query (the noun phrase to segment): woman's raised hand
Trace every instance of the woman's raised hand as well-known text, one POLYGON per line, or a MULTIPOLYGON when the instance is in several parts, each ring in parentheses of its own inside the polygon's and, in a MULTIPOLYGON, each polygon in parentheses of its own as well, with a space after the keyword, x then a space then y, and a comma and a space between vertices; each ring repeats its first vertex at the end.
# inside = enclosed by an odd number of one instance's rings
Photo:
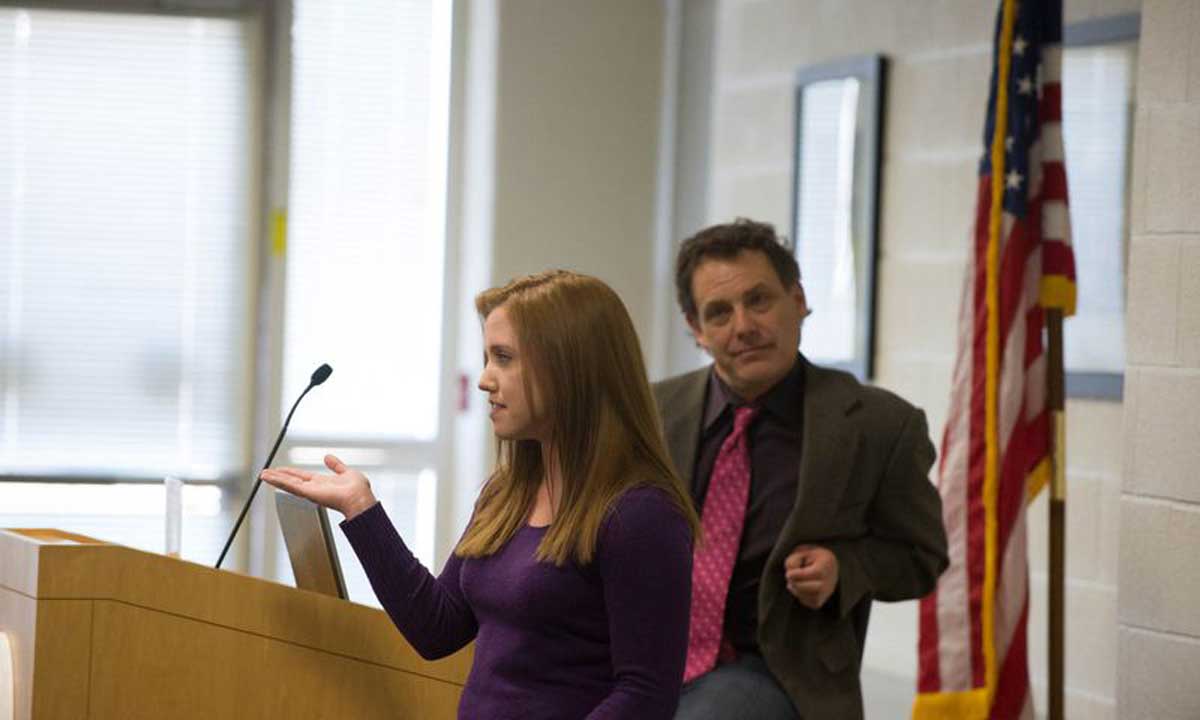
POLYGON ((336 456, 326 455, 323 462, 333 474, 324 474, 287 467, 264 470, 260 475, 261 479, 274 486, 323 506, 341 512, 348 520, 376 504, 376 499, 371 490, 370 483, 364 474, 348 467, 336 456))

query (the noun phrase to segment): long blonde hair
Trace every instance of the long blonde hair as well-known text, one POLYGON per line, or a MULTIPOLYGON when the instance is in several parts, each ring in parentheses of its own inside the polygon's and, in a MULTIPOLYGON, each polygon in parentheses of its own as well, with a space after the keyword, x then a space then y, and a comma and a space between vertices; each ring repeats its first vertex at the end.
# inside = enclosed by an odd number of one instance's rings
MULTIPOLYGON (((475 305, 482 320, 503 305, 516 331, 526 375, 525 397, 531 401, 534 381, 552 425, 551 438, 562 479, 560 497, 554 520, 539 545, 537 559, 561 565, 570 560, 586 565, 594 557, 599 529, 618 496, 632 487, 649 486, 663 490, 686 520, 694 538, 700 524, 684 487, 673 471, 660 430, 638 340, 628 312, 615 292, 597 278, 557 269, 524 277, 478 294, 475 305)), ((483 557, 499 551, 526 522, 545 472, 539 440, 499 440, 498 463, 476 502, 474 517, 454 552, 461 557, 483 557)))

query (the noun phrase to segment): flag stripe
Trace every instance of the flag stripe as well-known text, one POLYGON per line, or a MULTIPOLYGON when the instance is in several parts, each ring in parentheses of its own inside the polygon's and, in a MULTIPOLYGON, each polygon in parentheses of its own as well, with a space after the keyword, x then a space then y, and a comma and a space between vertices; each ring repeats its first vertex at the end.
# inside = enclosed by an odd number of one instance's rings
MULTIPOLYGON (((984 635, 985 616, 988 612, 984 605, 987 594, 988 553, 988 521, 985 500, 987 479, 986 475, 991 456, 989 415, 993 409, 987 403, 988 392, 987 385, 992 377, 989 368, 991 308, 988 254, 991 248, 988 226, 981 221, 976 262, 976 311, 973 386, 985 385, 984 392, 973 392, 971 399, 970 461, 967 470, 967 496, 968 500, 967 541, 968 592, 970 613, 971 686, 987 686, 985 646, 989 641, 984 635)), ((990 224, 990 202, 983 207, 990 224)), ((980 180, 991 188, 994 178, 980 180)))
POLYGON ((1058 83, 1051 83, 1043 86, 1042 91, 1042 96, 1039 102, 1039 119, 1045 123, 1060 123, 1062 119, 1061 114, 1061 85, 1058 83))
POLYGON ((1047 162, 1065 162, 1064 147, 1062 140, 1062 126, 1060 122, 1043 123, 1040 130, 1040 141, 1042 146, 1043 160, 1047 162))
POLYGON ((1060 242, 1044 242, 1042 246, 1043 261, 1045 274, 1052 275, 1062 275, 1073 281, 1075 277, 1075 270, 1073 250, 1070 245, 1060 242))
POLYGON ((1065 167, 1062 163, 1048 163, 1043 166, 1042 191, 1044 199, 1067 201, 1067 188, 1065 167))
POLYGON ((1041 208, 1041 235, 1044 245, 1049 245, 1050 240, 1063 240, 1070 235, 1069 213, 1065 202, 1059 201, 1046 201, 1041 208))
POLYGON ((1026 703, 1028 694, 1027 680, 1028 676, 1026 638, 1026 627, 1028 616, 1028 596, 1026 595, 1022 604, 1018 623, 1000 675, 991 717, 1007 720, 1015 720, 1021 716, 1023 707, 1026 703))
MULTIPOLYGON (((932 693, 943 687, 966 689, 972 687, 971 676, 970 647, 959 632, 951 632, 942 637, 940 631, 943 615, 948 628, 956 630, 961 626, 959 621, 969 602, 968 578, 962 571, 966 566, 968 497, 966 485, 962 483, 947 483, 942 491, 944 513, 955 520, 946 524, 951 569, 945 575, 940 587, 948 602, 938 603, 933 595, 927 601, 936 609, 939 631, 937 636, 921 639, 928 649, 925 654, 935 653, 934 661, 939 668, 940 685, 926 689, 932 693)), ((942 453, 941 477, 958 477, 965 474, 969 465, 969 444, 965 441, 970 435, 970 413, 964 398, 969 398, 973 361, 965 354, 959 354, 955 368, 954 397, 950 418, 946 428, 946 452, 942 453)), ((963 300, 960 306, 960 333, 970 334, 973 326, 972 308, 976 283, 973 274, 964 277, 963 300)))

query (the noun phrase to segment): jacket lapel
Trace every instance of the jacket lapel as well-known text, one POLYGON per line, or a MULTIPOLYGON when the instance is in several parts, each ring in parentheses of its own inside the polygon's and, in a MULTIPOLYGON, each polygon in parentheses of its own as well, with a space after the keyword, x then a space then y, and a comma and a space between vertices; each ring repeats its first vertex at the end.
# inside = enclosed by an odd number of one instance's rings
POLYGON ((708 382, 709 372, 708 368, 703 368, 684 377, 674 397, 665 405, 672 412, 664 418, 664 435, 676 469, 685 488, 691 488, 696 455, 701 432, 702 415, 708 382))
POLYGON ((849 417, 858 404, 858 398, 851 381, 840 374, 809 364, 809 382, 804 389, 804 424, 803 455, 800 459, 799 486, 796 496, 796 509, 792 513, 792 520, 796 520, 798 528, 818 528, 830 515, 830 506, 836 506, 850 481, 860 439, 857 425, 849 417))
POLYGON ((784 557, 798 543, 822 535, 849 483, 861 440, 858 427, 852 420, 851 414, 858 405, 856 381, 840 373, 807 364, 806 371, 802 456, 799 470, 796 503, 780 537, 784 557))
POLYGON ((786 558, 797 545, 819 541, 837 529, 831 526, 839 503, 849 483, 861 440, 859 429, 850 416, 858 404, 857 381, 842 373, 815 366, 805 360, 805 377, 802 449, 796 501, 763 570, 759 594, 760 643, 765 638, 776 637, 790 617, 786 610, 795 606, 784 585, 782 567, 786 558))

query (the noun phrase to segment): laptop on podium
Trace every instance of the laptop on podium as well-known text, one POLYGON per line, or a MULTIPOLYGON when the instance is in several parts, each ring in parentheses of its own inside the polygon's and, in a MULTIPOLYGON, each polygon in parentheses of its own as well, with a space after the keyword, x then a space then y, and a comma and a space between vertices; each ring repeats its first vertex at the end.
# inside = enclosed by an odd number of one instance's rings
POLYGON ((277 514, 295 579, 296 587, 348 600, 345 583, 326 510, 308 500, 283 491, 275 491, 275 501, 277 514))

